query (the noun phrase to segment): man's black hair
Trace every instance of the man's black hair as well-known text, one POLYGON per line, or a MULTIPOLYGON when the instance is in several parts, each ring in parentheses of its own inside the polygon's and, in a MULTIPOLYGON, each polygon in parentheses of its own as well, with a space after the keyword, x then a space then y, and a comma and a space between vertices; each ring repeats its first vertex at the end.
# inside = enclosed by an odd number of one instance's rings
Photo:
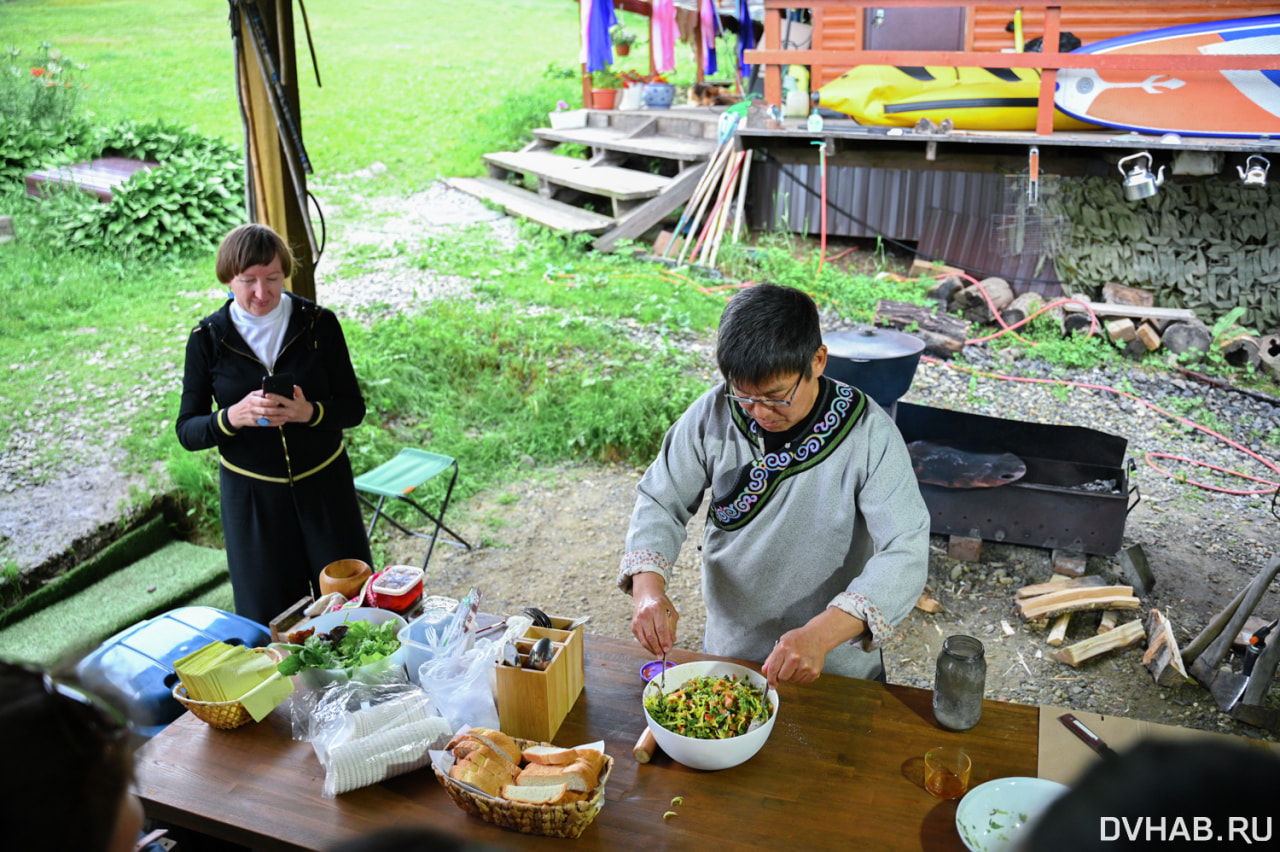
POLYGON ((741 291, 732 298, 723 312, 719 325, 716 354, 719 369, 727 382, 759 385, 777 376, 799 373, 807 379, 811 376, 812 358, 822 344, 819 316, 816 304, 805 292, 794 288, 762 283, 741 291))

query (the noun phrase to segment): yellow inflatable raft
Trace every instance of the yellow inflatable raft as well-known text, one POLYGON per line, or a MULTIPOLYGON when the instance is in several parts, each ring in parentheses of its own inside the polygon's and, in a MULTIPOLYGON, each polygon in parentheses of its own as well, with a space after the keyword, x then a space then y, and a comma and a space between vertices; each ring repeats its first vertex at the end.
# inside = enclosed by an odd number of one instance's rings
MULTIPOLYGON (((1035 69, 869 66, 858 66, 820 89, 820 106, 847 114, 863 125, 912 127, 923 117, 938 123, 949 117, 957 129, 982 130, 1033 130, 1036 125, 1036 114, 1040 85, 1040 73, 1035 69)), ((1055 110, 1054 125, 1056 130, 1093 129, 1097 127, 1055 110)))

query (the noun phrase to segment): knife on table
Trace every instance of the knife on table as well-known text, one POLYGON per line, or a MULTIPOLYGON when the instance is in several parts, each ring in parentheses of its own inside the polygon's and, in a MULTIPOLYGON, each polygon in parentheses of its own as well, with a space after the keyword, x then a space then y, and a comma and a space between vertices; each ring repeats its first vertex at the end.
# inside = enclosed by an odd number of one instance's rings
POLYGON ((1117 753, 1107 745, 1104 741, 1082 722, 1069 712, 1058 717, 1060 722, 1070 731, 1103 758, 1107 760, 1117 758, 1117 753))

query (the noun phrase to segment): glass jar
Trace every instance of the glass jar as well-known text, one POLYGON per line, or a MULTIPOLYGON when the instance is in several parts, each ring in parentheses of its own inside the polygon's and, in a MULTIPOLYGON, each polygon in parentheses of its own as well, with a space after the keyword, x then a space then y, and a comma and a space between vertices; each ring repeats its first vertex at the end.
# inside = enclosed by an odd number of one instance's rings
POLYGON ((963 635, 954 635, 947 638, 937 659, 935 683, 933 693, 933 710, 936 721, 944 728, 954 731, 965 731, 975 726, 981 718, 986 668, 983 645, 978 639, 963 635))

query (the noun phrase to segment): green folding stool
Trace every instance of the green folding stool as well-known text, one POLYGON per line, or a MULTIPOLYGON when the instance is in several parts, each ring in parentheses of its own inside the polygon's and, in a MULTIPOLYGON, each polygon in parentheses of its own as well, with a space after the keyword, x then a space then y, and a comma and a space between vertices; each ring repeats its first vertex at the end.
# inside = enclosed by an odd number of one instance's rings
POLYGON ((356 477, 354 481, 359 499, 374 510, 368 530, 370 540, 379 517, 385 517, 389 523, 406 534, 430 540, 422 566, 425 571, 441 529, 456 540, 457 544, 469 550, 471 546, 459 535, 442 522, 458 475, 458 464, 454 458, 414 448, 404 448, 393 458, 374 469, 356 477), (409 504, 436 525, 434 531, 429 535, 407 528, 382 510, 388 497, 409 504), (451 468, 452 475, 437 514, 433 514, 409 496, 416 489, 451 468), (360 491, 379 496, 376 505, 360 491))

